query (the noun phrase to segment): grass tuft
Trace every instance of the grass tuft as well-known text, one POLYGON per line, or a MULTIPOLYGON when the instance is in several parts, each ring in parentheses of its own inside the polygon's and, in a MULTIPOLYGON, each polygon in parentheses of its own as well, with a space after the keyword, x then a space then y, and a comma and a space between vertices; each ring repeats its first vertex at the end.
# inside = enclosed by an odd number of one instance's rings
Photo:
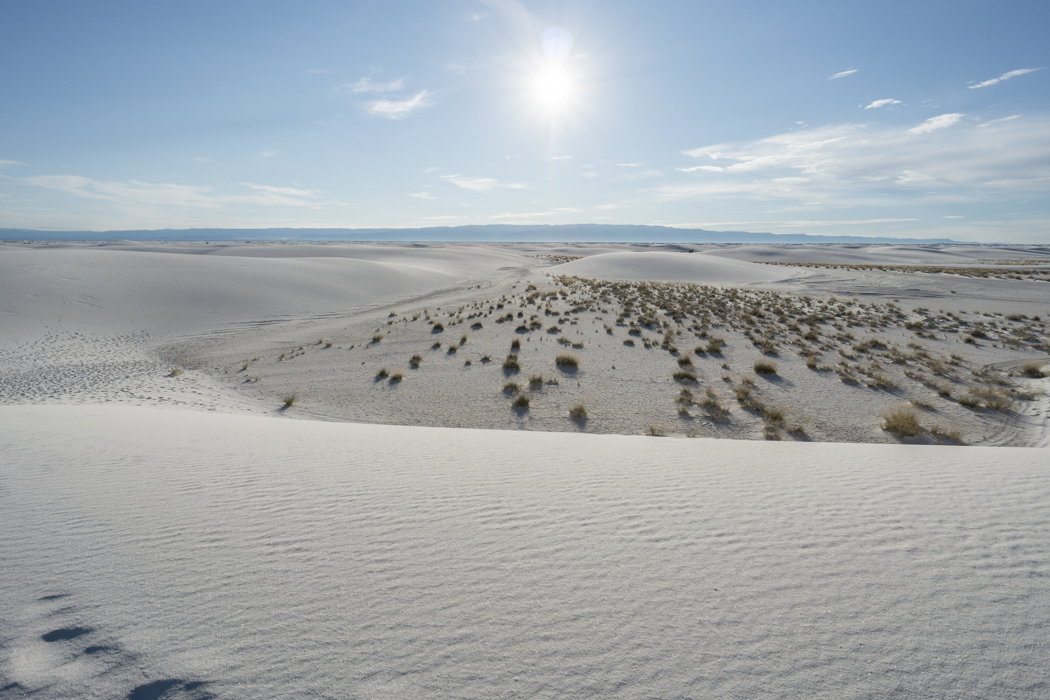
POLYGON ((757 360, 754 364, 753 368, 757 374, 770 375, 777 375, 777 364, 774 362, 766 360, 757 360))
POLYGON ((927 431, 922 425, 917 413, 911 407, 897 407, 884 413, 882 419, 882 426, 885 431, 890 433, 899 439, 905 437, 914 437, 922 434, 927 431))
POLYGON ((559 353, 555 359, 555 364, 561 368, 576 369, 579 365, 579 360, 573 353, 559 353))
POLYGON ((588 413, 586 407, 581 402, 572 407, 569 412, 569 415, 572 420, 578 423, 582 423, 586 421, 588 417, 588 413))

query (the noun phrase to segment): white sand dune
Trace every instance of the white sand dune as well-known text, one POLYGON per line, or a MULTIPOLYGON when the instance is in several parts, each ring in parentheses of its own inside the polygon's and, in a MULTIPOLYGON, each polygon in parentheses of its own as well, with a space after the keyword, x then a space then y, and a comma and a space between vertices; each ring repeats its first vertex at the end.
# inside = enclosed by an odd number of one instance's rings
POLYGON ((1050 266, 1050 250, 1045 246, 981 246, 959 245, 858 245, 842 244, 830 245, 808 244, 786 245, 758 244, 742 246, 722 246, 703 250, 705 255, 748 261, 779 262, 805 262, 855 264, 930 265, 971 265, 1000 260, 1041 260, 1050 266))
MULTIPOLYGON (((545 331, 532 339, 495 320, 533 280, 545 290, 545 273, 768 286, 795 272, 701 253, 604 252, 564 265, 547 265, 542 246, 157 244, 111 243, 96 245, 0 245, 0 697, 148 699, 335 697, 1034 697, 1048 694, 1044 660, 1050 651, 1050 473, 1043 449, 659 439, 637 436, 370 425, 275 418, 278 392, 319 382, 339 402, 374 411, 357 419, 455 420, 485 410, 507 425, 566 426, 566 403, 584 398, 594 410, 590 431, 614 412, 642 412, 645 359, 605 371, 605 352, 630 350, 595 319, 560 317, 566 334, 584 341, 582 369, 535 393, 534 419, 510 412, 498 363, 465 365, 463 357, 506 350, 510 337, 527 337, 519 354, 526 372, 553 371, 542 359, 563 346, 545 331), (484 325, 455 355, 442 346, 398 389, 372 379, 377 367, 427 351, 436 336, 455 343, 478 315, 453 330, 451 313, 485 298, 484 325), (191 340, 225 358, 215 375, 190 367, 176 379, 161 348, 191 340), (410 318, 421 306, 451 325, 442 335, 410 318), (252 356, 260 395, 241 388, 240 364, 252 356), (586 386, 606 380, 616 400, 601 404, 586 386), (381 343, 367 343, 378 327, 389 333, 381 343)), ((979 294, 1031 295, 1025 304, 1044 313, 1044 283, 967 287, 954 280, 971 305, 979 294)), ((807 273, 786 285, 833 284, 855 294, 857 279, 807 273)), ((317 391, 280 416, 327 417, 317 391)), ((1047 441, 1046 401, 1018 429, 1047 441)), ((812 386, 810 374, 784 366, 777 387, 812 386)), ((696 368, 717 377, 733 350, 696 368)), ((871 393, 857 387, 854 409, 868 412, 871 393)), ((673 414, 673 383, 670 395, 649 397, 673 414)), ((806 401, 840 401, 817 387, 806 401)))
POLYGON ((352 425, 129 408, 0 406, 0 621, 0 690, 8 697, 88 698, 163 698, 412 697, 1033 697, 1045 695, 1050 607, 1050 475, 1043 451, 1014 448, 933 448, 828 444, 783 444, 352 425))
POLYGON ((779 269, 754 263, 698 254, 667 252, 631 252, 601 253, 560 265, 551 270, 555 273, 603 280, 638 280, 687 282, 714 285, 738 285, 774 281, 804 274, 794 270, 779 269))

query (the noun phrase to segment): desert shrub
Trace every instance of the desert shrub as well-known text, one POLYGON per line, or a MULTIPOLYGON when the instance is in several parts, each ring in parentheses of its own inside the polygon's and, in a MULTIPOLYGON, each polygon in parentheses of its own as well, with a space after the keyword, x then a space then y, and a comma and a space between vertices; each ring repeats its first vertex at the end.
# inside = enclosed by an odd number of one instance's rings
POLYGON ((631 347, 635 347, 635 343, 633 339, 627 339, 623 341, 623 345, 631 347))
POLYGON ((441 323, 435 323, 432 328, 432 332, 437 333, 443 332, 444 330, 444 325, 441 323))
POLYGON ((517 382, 507 382, 503 387, 503 392, 512 395, 517 395, 520 391, 521 388, 517 382))
POLYGON ((555 362, 558 367, 576 369, 579 365, 579 360, 573 353, 560 353, 555 357, 555 362))
POLYGON ((372 342, 375 343, 379 343, 384 337, 385 336, 381 333, 376 333, 372 338, 372 342))
POLYGON ((410 359, 409 363, 411 367, 415 369, 419 367, 423 360, 422 356, 418 354, 414 354, 410 359))
POLYGON ((679 366, 684 367, 692 367, 692 363, 691 359, 687 356, 679 357, 677 361, 679 366))
POLYGON ((442 346, 441 342, 435 342, 431 347, 432 350, 436 350, 441 348, 442 346))
POLYGON ((516 409, 528 409, 530 404, 530 400, 527 394, 519 394, 512 404, 516 409))
POLYGON ((382 367, 378 372, 376 376, 377 379, 383 379, 389 377, 389 372, 386 367, 382 367))
POLYGON ((282 403, 284 408, 289 408, 294 405, 298 401, 298 397, 294 394, 290 394, 285 396, 281 398, 282 403))
POLYGON ((503 370, 511 373, 520 371, 520 367, 517 356, 513 354, 509 354, 506 358, 502 366, 503 370))
POLYGON ((476 322, 471 325, 471 329, 474 330, 478 330, 482 328, 483 324, 480 322, 476 322))
POLYGON ((542 375, 534 375, 529 378, 529 384, 530 388, 534 388, 540 386, 542 386, 545 380, 542 375))
POLYGON ((683 370, 675 372, 672 376, 675 380, 680 382, 691 383, 695 383, 697 380, 697 376, 692 372, 683 370))
POLYGON ((395 373, 390 376, 390 382, 395 383, 400 382, 403 378, 402 373, 395 373))
POLYGON ((581 423, 587 420, 588 414, 586 407, 581 402, 572 407, 569 412, 569 415, 572 420, 581 423))
POLYGON ((883 429, 898 438, 918 436, 926 431, 922 425, 916 412, 909 407, 898 407, 883 413, 882 422, 883 429))
POLYGON ((1044 363, 1040 361, 1034 361, 1025 364, 1022 369, 1022 375, 1033 378, 1042 378, 1047 377, 1049 373, 1044 368, 1044 363))
POLYGON ((511 344, 511 348, 512 350, 516 350, 520 349, 521 343, 520 344, 520 339, 516 338, 514 338, 511 344))
POLYGON ((177 368, 172 368, 170 372, 169 371, 169 376, 173 377, 177 377, 183 374, 183 370, 180 368, 175 367, 177 368))
POLYGON ((765 360, 759 360, 754 363, 754 370, 757 374, 772 375, 777 375, 777 363, 765 360))

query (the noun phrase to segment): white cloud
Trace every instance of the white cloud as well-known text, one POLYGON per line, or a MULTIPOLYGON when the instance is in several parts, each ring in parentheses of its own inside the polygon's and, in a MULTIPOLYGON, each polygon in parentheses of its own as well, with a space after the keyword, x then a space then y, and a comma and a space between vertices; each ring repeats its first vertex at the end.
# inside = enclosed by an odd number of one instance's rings
POLYGON ((436 199, 433 195, 428 192, 422 191, 424 192, 410 193, 409 196, 411 197, 420 199, 431 200, 436 199))
POLYGON ((500 189, 522 189, 526 185, 515 183, 503 183, 493 178, 464 177, 460 175, 457 174, 453 175, 443 175, 439 177, 461 188, 473 191, 484 192, 500 189))
POLYGON ((551 160, 566 160, 571 159, 574 157, 571 155, 563 155, 561 156, 553 156, 552 155, 551 160))
POLYGON ((683 172, 708 171, 709 172, 723 172, 724 168, 717 166, 696 166, 681 168, 676 168, 676 170, 683 172))
POLYGON ((12 160, 0 159, 0 167, 4 167, 19 166, 26 165, 25 163, 17 161, 12 160))
POLYGON ((925 121, 920 125, 908 130, 908 133, 915 134, 922 134, 929 133, 936 130, 950 127, 958 123, 965 115, 960 113, 949 113, 930 118, 925 121))
POLYGON ((943 216, 940 218, 945 219, 964 219, 965 217, 957 215, 946 215, 948 216, 943 216))
POLYGON ((24 182, 37 187, 62 191, 84 198, 108 201, 125 206, 171 206, 189 208, 218 208, 229 204, 246 203, 267 206, 315 207, 319 204, 316 194, 308 190, 244 183, 240 183, 254 192, 247 194, 217 194, 209 187, 165 183, 149 183, 138 181, 102 181, 75 175, 47 175, 25 178, 24 182))
POLYGON ((1024 200, 1034 193, 1045 197, 1050 177, 1050 115, 1030 115, 1023 119, 1002 121, 989 128, 955 113, 934 117, 915 127, 849 123, 787 132, 749 142, 707 146, 683 151, 688 156, 707 161, 716 157, 722 172, 712 171, 713 165, 694 166, 699 172, 677 175, 678 181, 650 189, 662 201, 708 199, 786 202, 799 207, 806 202, 823 201, 829 207, 861 204, 882 207, 913 201, 974 201, 1000 202, 1012 195, 1024 200))
POLYGON ((902 104, 902 102, 898 100, 890 98, 876 100, 864 107, 864 109, 877 109, 885 106, 889 106, 893 105, 902 104))
POLYGON ((341 86, 342 89, 348 90, 354 94, 365 93, 380 93, 395 92, 403 89, 405 78, 403 77, 389 82, 381 83, 374 83, 370 77, 363 77, 357 81, 341 86))
POLYGON ((427 100, 428 90, 422 90, 413 97, 401 100, 380 99, 368 103, 366 107, 370 114, 394 120, 402 119, 417 110, 426 107, 432 104, 427 100))
POLYGON ((971 89, 981 88, 991 86, 1018 76, 1034 72, 1042 69, 1036 68, 1027 68, 1025 69, 1019 69, 1007 72, 998 77, 968 86, 971 89))
POLYGON ((623 167, 632 168, 639 167, 643 164, 641 163, 617 163, 616 165, 619 167, 623 167))
POLYGON ((856 69, 850 69, 848 70, 842 71, 834 74, 828 77, 827 80, 833 80, 838 79, 849 76, 859 71, 856 69))

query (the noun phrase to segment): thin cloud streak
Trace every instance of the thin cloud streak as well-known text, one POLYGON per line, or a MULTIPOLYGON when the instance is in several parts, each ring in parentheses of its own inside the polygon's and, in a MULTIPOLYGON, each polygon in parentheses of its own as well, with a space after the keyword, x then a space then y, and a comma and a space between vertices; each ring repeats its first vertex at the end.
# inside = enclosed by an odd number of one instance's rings
POLYGON ((365 107, 370 114, 393 120, 400 120, 420 109, 430 106, 431 102, 427 98, 429 90, 422 90, 413 97, 401 100, 392 100, 384 98, 370 102, 365 107))
POLYGON ((908 133, 915 134, 922 134, 929 133, 936 130, 950 127, 958 123, 965 115, 960 113, 951 113, 930 118, 918 126, 908 130, 908 133))
POLYGON ((843 78, 849 76, 858 72, 858 69, 851 69, 843 71, 834 74, 828 77, 827 80, 834 80, 843 78))
POLYGON ((998 77, 972 85, 968 85, 969 89, 977 89, 992 86, 1018 76, 1023 75, 1041 70, 1040 68, 1028 68, 1024 69, 1019 69, 1007 72, 998 77))
POLYGON ((385 83, 375 83, 368 77, 363 77, 354 83, 341 86, 354 94, 367 93, 380 93, 395 92, 403 89, 405 78, 401 78, 385 83))
POLYGON ((308 190, 247 183, 240 183, 254 194, 233 195, 215 193, 208 187, 167 183, 149 183, 138 181, 103 181, 75 175, 46 175, 26 178, 22 182, 37 187, 61 191, 83 198, 107 201, 124 206, 149 206, 216 209, 231 204, 251 204, 267 206, 318 207, 320 203, 316 194, 308 190))
POLYGON ((458 174, 453 175, 442 175, 440 178, 455 185, 460 188, 478 192, 486 192, 501 189, 524 189, 525 185, 518 183, 503 183, 494 178, 464 177, 458 174))
POLYGON ((876 100, 864 107, 865 110, 872 109, 876 109, 887 106, 902 104, 902 102, 898 100, 890 98, 884 99, 876 100))

